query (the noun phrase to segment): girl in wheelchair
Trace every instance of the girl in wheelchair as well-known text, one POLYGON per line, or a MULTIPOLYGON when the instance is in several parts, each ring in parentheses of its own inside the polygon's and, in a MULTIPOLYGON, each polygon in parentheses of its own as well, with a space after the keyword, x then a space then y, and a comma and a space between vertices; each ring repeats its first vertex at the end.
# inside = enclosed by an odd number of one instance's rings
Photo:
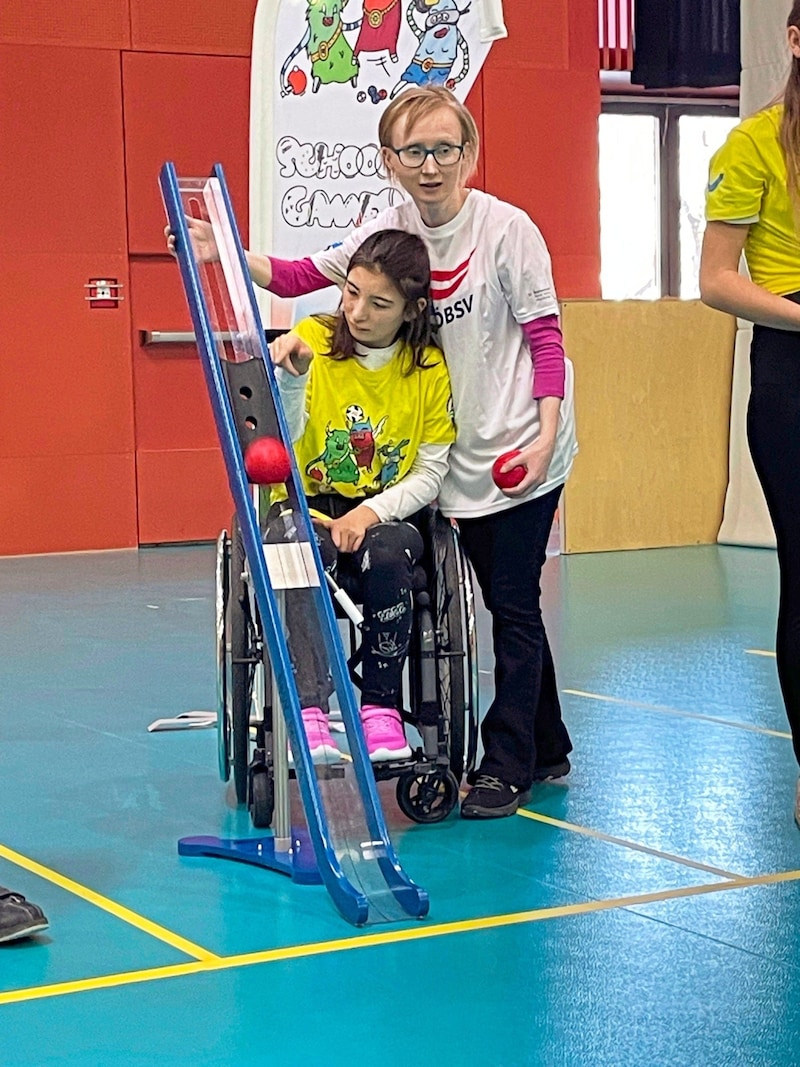
MULTIPOLYGON (((451 389, 443 354, 435 343, 430 296, 430 264, 425 244, 419 237, 399 230, 381 230, 367 237, 350 260, 338 313, 307 317, 269 347, 309 505, 319 516, 318 535, 324 562, 336 566, 337 580, 363 603, 361 719, 370 759, 374 762, 411 757, 399 712, 401 681, 412 628, 412 574, 424 550, 421 535, 410 519, 437 496, 448 467, 448 454, 455 435, 451 389)), ((306 631, 302 591, 286 598, 286 620, 311 758, 319 761, 339 756, 327 719, 329 688, 327 674, 306 631)))

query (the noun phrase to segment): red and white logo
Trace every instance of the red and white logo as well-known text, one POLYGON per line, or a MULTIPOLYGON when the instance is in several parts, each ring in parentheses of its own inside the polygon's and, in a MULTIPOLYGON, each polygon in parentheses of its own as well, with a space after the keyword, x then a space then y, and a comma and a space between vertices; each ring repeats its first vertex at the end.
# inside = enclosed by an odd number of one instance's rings
POLYGON ((431 296, 434 301, 443 300, 453 295, 467 276, 470 262, 475 250, 473 250, 465 260, 452 270, 431 272, 431 296))

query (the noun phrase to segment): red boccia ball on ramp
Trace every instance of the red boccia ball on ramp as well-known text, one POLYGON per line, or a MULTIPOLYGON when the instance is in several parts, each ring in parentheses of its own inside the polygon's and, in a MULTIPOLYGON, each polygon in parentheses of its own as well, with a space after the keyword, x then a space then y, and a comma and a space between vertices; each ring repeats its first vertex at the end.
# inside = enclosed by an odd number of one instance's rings
POLYGON ((520 450, 513 450, 503 454, 496 459, 492 466, 492 477, 496 485, 503 490, 517 486, 524 479, 526 472, 524 465, 517 465, 505 472, 501 472, 501 468, 508 462, 520 454, 520 450))
POLYGON ((253 440, 248 446, 244 455, 244 464, 246 472, 250 481, 255 484, 273 485, 285 482, 291 473, 291 463, 289 455, 284 445, 276 438, 269 436, 265 436, 253 440))

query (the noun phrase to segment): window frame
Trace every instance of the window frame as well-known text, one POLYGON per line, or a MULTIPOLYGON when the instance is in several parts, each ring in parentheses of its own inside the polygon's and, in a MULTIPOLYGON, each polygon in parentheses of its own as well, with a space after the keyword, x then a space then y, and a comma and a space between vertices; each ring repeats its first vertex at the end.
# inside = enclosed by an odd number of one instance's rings
POLYGON ((701 98, 657 100, 652 98, 635 100, 605 97, 601 103, 601 114, 643 114, 655 117, 658 122, 658 178, 660 194, 658 207, 660 246, 661 297, 680 298, 680 224, 679 151, 679 118, 685 115, 702 115, 739 118, 738 100, 701 98))

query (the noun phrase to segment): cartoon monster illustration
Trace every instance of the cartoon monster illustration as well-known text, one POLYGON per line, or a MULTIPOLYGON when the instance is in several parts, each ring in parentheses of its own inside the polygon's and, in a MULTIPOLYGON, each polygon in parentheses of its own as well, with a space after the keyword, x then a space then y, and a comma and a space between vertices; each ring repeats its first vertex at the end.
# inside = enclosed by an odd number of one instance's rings
POLYGON ((401 21, 401 0, 363 0, 363 13, 360 31, 354 49, 356 57, 362 52, 367 53, 388 52, 391 62, 397 62, 397 44, 401 21))
POLYGON ((410 443, 409 439, 405 439, 397 444, 388 444, 379 446, 377 450, 382 462, 382 468, 379 475, 379 481, 381 488, 385 488, 397 477, 403 457, 400 451, 410 443))
POLYGON ((350 405, 345 412, 349 430, 350 442, 357 466, 371 472, 372 465, 375 454, 375 442, 382 430, 386 420, 386 415, 381 419, 376 427, 372 427, 371 419, 365 416, 363 409, 358 405, 350 405))
POLYGON ((418 40, 418 45, 414 56, 391 93, 392 98, 406 85, 444 85, 451 89, 466 76, 469 68, 469 51, 467 43, 458 26, 459 18, 468 12, 470 4, 461 10, 456 0, 411 0, 407 10, 407 21, 418 40), (460 70, 454 76, 453 71, 460 53, 461 59, 460 70), (421 28, 416 18, 419 14, 425 17, 421 28))
POLYGON ((317 92, 321 84, 350 82, 356 86, 359 67, 351 46, 344 35, 344 31, 355 29, 360 25, 359 21, 344 24, 341 13, 349 0, 307 0, 306 18, 307 27, 302 39, 284 62, 280 72, 281 96, 289 95, 294 91, 287 74, 295 57, 304 49, 311 64, 312 92, 317 92))
POLYGON ((348 430, 331 428, 329 423, 326 429, 325 449, 321 454, 306 465, 305 471, 306 475, 317 481, 327 480, 329 484, 337 482, 357 484, 359 476, 358 469, 353 457, 348 430))

